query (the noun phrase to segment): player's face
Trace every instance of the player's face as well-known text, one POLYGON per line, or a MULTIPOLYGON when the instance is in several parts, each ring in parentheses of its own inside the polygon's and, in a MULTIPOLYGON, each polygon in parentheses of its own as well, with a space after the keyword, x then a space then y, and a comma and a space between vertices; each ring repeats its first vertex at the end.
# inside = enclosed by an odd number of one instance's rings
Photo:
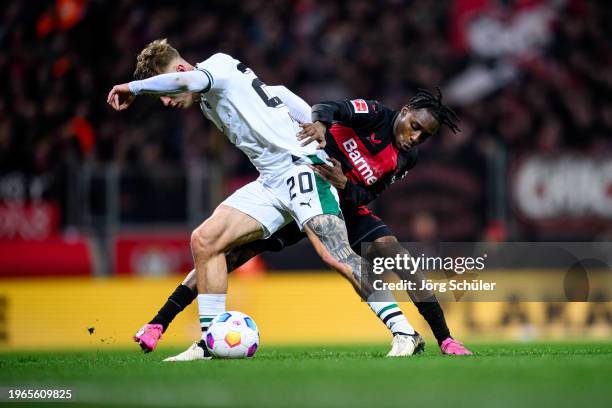
POLYGON ((401 110, 396 122, 394 131, 395 135, 395 146, 400 149, 407 150, 422 143, 439 130, 439 123, 431 113, 425 109, 411 109, 406 106, 401 110))
POLYGON ((177 108, 188 108, 195 103, 197 98, 197 94, 189 93, 183 93, 169 96, 160 96, 160 100, 164 106, 168 107, 177 108))

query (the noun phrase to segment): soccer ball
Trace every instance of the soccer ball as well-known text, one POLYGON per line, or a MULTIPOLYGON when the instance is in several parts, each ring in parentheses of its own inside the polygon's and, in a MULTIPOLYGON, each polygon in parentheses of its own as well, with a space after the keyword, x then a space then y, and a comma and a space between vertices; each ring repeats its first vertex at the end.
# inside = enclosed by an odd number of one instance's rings
POLYGON ((235 311, 229 311, 221 314, 215 317, 207 331, 206 340, 207 348, 214 357, 232 359, 253 357, 259 345, 259 333, 254 320, 245 314, 235 311))

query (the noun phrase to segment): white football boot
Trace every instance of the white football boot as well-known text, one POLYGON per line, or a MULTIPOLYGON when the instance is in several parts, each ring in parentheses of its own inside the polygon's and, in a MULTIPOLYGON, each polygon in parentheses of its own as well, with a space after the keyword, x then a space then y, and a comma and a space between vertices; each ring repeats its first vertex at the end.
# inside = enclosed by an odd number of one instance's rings
POLYGON ((423 351, 425 347, 425 343, 422 337, 416 332, 412 335, 407 335, 399 334, 394 336, 391 344, 392 346, 390 351, 387 355, 387 357, 394 357, 409 356, 417 354, 423 351))
POLYGON ((163 360, 165 362, 178 362, 187 361, 204 360, 208 360, 212 359, 212 356, 203 344, 200 344, 200 342, 194 342, 188 349, 175 356, 169 357, 163 360))

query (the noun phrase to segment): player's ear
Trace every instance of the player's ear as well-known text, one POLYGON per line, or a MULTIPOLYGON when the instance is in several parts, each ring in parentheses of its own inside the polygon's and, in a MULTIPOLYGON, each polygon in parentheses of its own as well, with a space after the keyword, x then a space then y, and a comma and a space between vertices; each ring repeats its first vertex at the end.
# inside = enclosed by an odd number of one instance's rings
POLYGON ((187 71, 186 66, 183 64, 178 63, 175 67, 176 72, 183 72, 187 71))
POLYGON ((400 115, 403 116, 404 116, 410 111, 410 107, 408 105, 404 105, 401 109, 400 111, 400 115))

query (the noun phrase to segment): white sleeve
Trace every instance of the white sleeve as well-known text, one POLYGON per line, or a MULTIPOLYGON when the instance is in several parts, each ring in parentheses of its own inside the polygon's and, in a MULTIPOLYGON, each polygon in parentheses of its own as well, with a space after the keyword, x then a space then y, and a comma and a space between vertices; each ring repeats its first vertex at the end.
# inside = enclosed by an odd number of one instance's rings
POLYGON ((239 61, 229 55, 221 53, 217 53, 200 63, 196 64, 196 69, 204 73, 208 76, 210 83, 210 87, 204 90, 204 92, 208 92, 210 90, 220 90, 227 86, 233 75, 239 74, 238 67, 241 61, 239 61))
POLYGON ((131 93, 135 95, 143 94, 154 94, 167 95, 185 92, 201 92, 205 90, 210 86, 210 82, 208 76, 203 72, 196 70, 189 71, 170 73, 158 75, 142 80, 133 81, 128 84, 131 93))
POLYGON ((305 102, 302 98, 292 92, 284 86, 280 85, 266 87, 274 96, 278 96, 288 108, 291 116, 295 120, 300 123, 311 123, 311 108, 309 104, 305 102))

